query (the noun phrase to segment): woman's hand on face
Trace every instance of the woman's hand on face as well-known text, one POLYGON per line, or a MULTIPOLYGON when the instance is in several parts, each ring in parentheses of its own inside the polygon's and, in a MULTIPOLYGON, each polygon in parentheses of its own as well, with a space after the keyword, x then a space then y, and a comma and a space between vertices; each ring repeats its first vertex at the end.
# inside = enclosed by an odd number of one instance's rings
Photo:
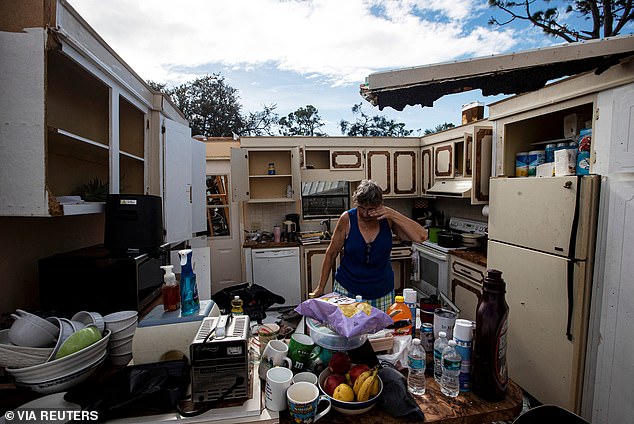
POLYGON ((368 211, 368 216, 375 218, 378 220, 385 219, 393 218, 395 213, 396 212, 392 209, 383 205, 382 205, 368 211))

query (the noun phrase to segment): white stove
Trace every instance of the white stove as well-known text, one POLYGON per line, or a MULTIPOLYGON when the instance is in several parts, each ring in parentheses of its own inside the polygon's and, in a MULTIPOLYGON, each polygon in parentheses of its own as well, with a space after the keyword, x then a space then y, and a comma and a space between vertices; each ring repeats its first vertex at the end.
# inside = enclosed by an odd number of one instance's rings
POLYGON ((446 253, 448 254, 450 251, 455 250, 465 249, 467 248, 462 246, 458 247, 444 247, 439 245, 439 244, 427 240, 422 243, 422 245, 441 252, 446 253))

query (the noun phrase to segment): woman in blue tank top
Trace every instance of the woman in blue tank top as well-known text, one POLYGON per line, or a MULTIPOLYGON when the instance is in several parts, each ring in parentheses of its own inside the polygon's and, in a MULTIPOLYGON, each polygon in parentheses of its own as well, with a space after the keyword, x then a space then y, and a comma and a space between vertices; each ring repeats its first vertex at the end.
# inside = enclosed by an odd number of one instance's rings
POLYGON ((427 232, 422 226, 398 212, 383 205, 382 190, 373 180, 363 180, 352 197, 357 207, 342 213, 337 223, 323 262, 320 279, 317 289, 310 295, 317 296, 322 295, 329 275, 338 255, 341 254, 340 264, 336 272, 333 287, 334 291, 353 298, 359 294, 373 306, 385 311, 394 301, 394 277, 390 260, 393 232, 403 240, 421 242, 427 239, 427 232))

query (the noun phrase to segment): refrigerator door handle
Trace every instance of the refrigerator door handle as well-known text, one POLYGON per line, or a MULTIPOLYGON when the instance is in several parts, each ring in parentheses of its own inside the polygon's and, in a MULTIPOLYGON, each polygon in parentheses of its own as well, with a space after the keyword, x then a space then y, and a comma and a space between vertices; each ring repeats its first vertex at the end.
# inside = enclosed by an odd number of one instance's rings
MULTIPOLYGON (((566 334, 568 340, 572 341, 572 335, 571 331, 574 302, 574 269, 576 261, 575 256, 576 238, 578 231, 581 188, 582 180, 580 176, 577 176, 576 192, 573 218, 569 243, 567 269, 567 298, 568 304, 566 334)), ((566 183, 565 188, 569 188, 566 183)))

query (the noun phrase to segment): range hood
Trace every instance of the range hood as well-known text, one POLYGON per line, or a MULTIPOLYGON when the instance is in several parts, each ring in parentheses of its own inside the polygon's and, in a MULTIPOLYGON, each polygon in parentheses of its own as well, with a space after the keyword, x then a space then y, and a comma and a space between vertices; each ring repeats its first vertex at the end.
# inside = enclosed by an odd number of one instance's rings
POLYGON ((469 198, 471 197, 471 193, 472 183, 471 179, 465 179, 461 180, 444 180, 436 181, 431 188, 427 190, 425 194, 440 197, 469 198))

